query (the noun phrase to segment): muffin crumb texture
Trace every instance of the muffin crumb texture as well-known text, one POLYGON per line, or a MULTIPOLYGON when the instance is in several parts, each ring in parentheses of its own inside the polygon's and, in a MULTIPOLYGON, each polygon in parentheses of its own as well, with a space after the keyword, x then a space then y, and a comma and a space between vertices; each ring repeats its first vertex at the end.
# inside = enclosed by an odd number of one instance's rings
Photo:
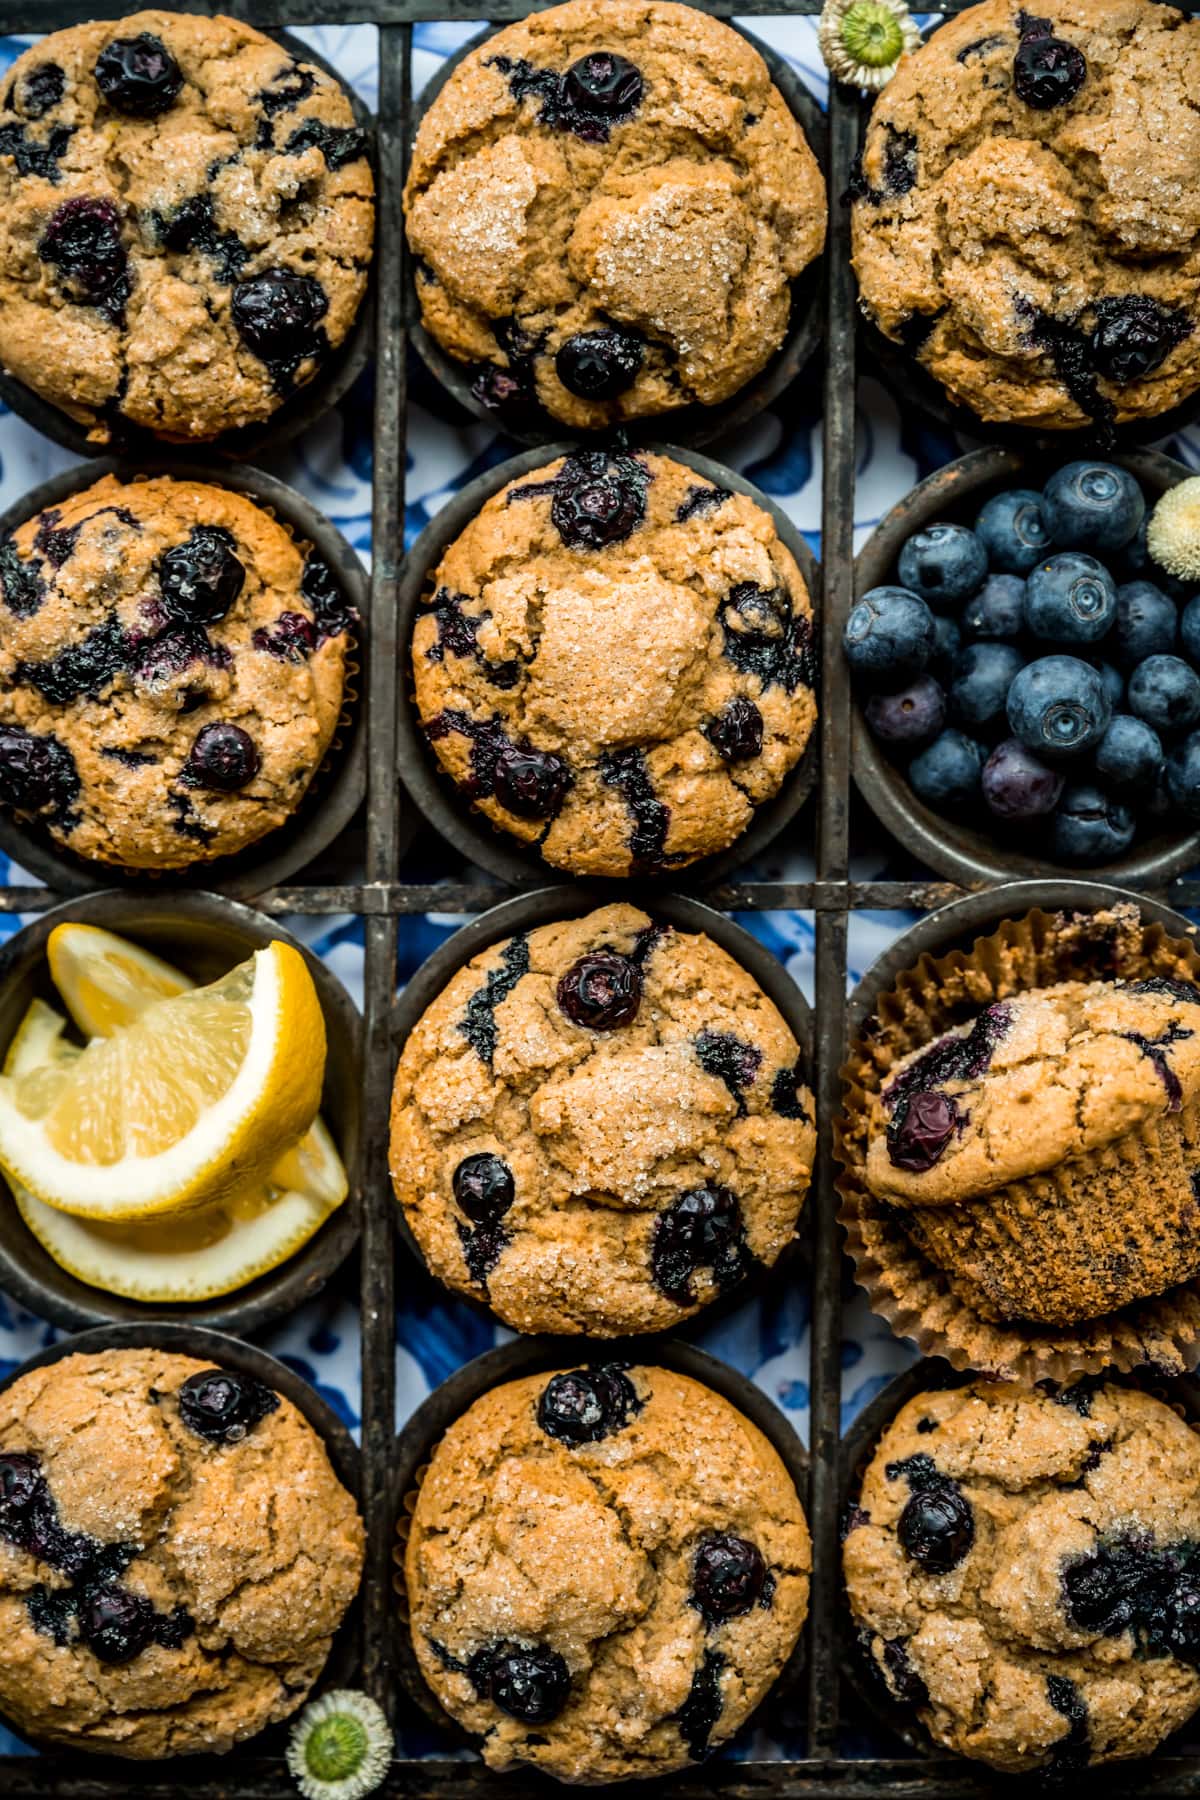
POLYGON ((792 1238, 809 1182, 815 1139, 811 1095, 804 1084, 800 1048, 779 1012, 746 971, 710 939, 661 925, 632 905, 613 905, 580 919, 539 927, 482 951, 455 975, 412 1030, 402 1053, 394 1087, 390 1160, 395 1191, 429 1266, 447 1285, 484 1300, 514 1329, 617 1335, 672 1326, 739 1282, 758 1264, 773 1265, 792 1238))
POLYGON ((227 1749, 295 1711, 321 1672, 337 1629, 358 1587, 363 1559, 363 1531, 353 1500, 337 1480, 318 1436, 290 1403, 254 1379, 160 1350, 137 1349, 73 1355, 22 1376, 0 1396, 0 1708, 23 1734, 59 1745, 140 1759, 227 1749))
POLYGON ((129 425, 178 441, 204 440, 267 420, 348 336, 364 293, 373 237, 373 183, 367 141, 338 82, 253 29, 232 19, 145 11, 121 20, 75 25, 42 38, 16 61, 0 94, 0 360, 7 371, 81 424, 98 444, 129 425))
POLYGON ((424 325, 450 355, 471 366, 476 397, 513 415, 535 403, 569 426, 587 428, 729 398, 765 365, 788 331, 792 283, 822 250, 826 215, 824 184, 816 159, 757 51, 728 26, 689 7, 641 0, 573 0, 504 28, 464 59, 432 102, 419 127, 405 197, 409 244, 419 261, 416 284, 424 325))
POLYGON ((843 1561, 850 1603, 868 1661, 893 1700, 913 1709, 939 1745, 1013 1773, 1046 1770, 1064 1778, 1092 1763, 1147 1755, 1200 1705, 1200 1442, 1195 1431, 1169 1406, 1138 1389, 1084 1382, 1067 1388, 980 1384, 918 1395, 901 1410, 878 1444, 848 1522, 843 1561))
POLYGON ((778 1452, 730 1402, 694 1380, 661 1368, 595 1366, 509 1382, 478 1399, 438 1444, 417 1495, 406 1553, 410 1625, 420 1670, 448 1713, 481 1739, 484 1760, 498 1770, 523 1762, 568 1781, 591 1783, 670 1773, 704 1757, 738 1729, 780 1674, 796 1643, 807 1611, 811 1549, 803 1511, 778 1452))

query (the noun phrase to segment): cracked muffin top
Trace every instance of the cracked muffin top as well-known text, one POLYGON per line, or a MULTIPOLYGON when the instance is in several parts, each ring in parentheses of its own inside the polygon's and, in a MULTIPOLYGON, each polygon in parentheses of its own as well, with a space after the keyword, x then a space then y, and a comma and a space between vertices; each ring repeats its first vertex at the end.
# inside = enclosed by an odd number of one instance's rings
POLYGON ((756 807, 774 796, 803 753, 815 725, 813 614, 804 579, 768 513, 745 495, 730 492, 664 456, 583 451, 518 478, 495 495, 448 550, 430 580, 413 633, 412 666, 418 716, 444 770, 492 823, 538 851, 544 861, 577 874, 622 876, 680 866, 727 848, 748 827, 756 807))
POLYGON ((987 0, 953 18, 902 63, 872 112, 853 209, 853 256, 865 308, 885 334, 908 348, 953 397, 984 418, 1052 429, 1119 423, 1161 414, 1200 387, 1200 189, 1194 175, 1200 159, 1200 22, 1152 0, 1065 0, 1046 16, 1023 10, 1016 0, 987 0))
POLYGON ((826 219, 825 185, 813 154, 757 51, 731 27, 686 6, 633 0, 573 0, 504 28, 462 60, 421 119, 405 195, 408 241, 420 263, 415 283, 425 327, 450 355, 472 366, 478 399, 514 413, 535 402, 571 427, 588 428, 729 398, 764 366, 788 332, 792 282, 822 250, 826 219))
POLYGON ((163 1351, 141 1348, 70 1356, 23 1375, 0 1395, 0 1709, 23 1733, 66 1746, 138 1758, 225 1750, 296 1710, 324 1667, 334 1634, 359 1586, 364 1534, 353 1499, 338 1482, 320 1439, 294 1406, 254 1378, 163 1351))
POLYGON ((1134 1388, 1087 1384, 1058 1391, 988 1383, 918 1395, 900 1411, 878 1444, 846 1523, 844 1572, 854 1618, 870 1661, 895 1700, 912 1705, 939 1745, 1012 1772, 1046 1769, 1065 1776, 1089 1763, 1148 1754, 1200 1705, 1200 1437, 1170 1406, 1134 1388))
POLYGON ((875 1196, 904 1205, 927 1206, 967 1201, 1093 1150, 1192 1102, 1200 1089, 1200 991, 1188 983, 1157 976, 1139 982, 1068 982, 992 1004, 973 1020, 899 1062, 872 1103, 872 1122, 866 1169, 868 1185, 875 1196))
POLYGON ((0 802, 43 823, 58 842, 80 856, 128 868, 176 870, 238 851, 283 823, 298 805, 331 744, 342 704, 348 634, 357 622, 329 567, 264 510, 231 488, 166 478, 123 482, 111 475, 21 525, 0 547, 0 802))
POLYGON ((78 25, 47 35, 17 59, 0 94, 0 361, 7 370, 106 442, 120 421, 181 441, 210 439, 229 429, 265 422, 350 331, 365 288, 373 235, 373 182, 365 141, 345 92, 330 76, 235 20, 146 11, 121 20, 78 25))
POLYGON ((451 1287, 484 1300, 515 1330, 619 1335, 674 1326, 738 1283, 756 1263, 773 1264, 792 1238, 809 1182, 816 1135, 799 1046, 778 1010, 748 973, 711 939, 657 923, 636 907, 615 904, 580 918, 537 928, 488 947, 458 971, 411 1032, 400 1059, 393 1092, 390 1161, 396 1194, 431 1270, 451 1287))
POLYGON ((568 1781, 597 1782, 668 1773, 702 1758, 739 1728, 779 1675, 798 1638, 807 1611, 811 1547, 803 1511, 782 1460, 767 1439, 729 1401, 693 1380, 662 1368, 611 1364, 519 1379, 485 1394, 452 1426, 434 1452, 416 1499, 406 1557, 411 1633, 422 1672, 448 1713, 483 1739, 482 1755, 494 1769, 526 1762, 568 1781))

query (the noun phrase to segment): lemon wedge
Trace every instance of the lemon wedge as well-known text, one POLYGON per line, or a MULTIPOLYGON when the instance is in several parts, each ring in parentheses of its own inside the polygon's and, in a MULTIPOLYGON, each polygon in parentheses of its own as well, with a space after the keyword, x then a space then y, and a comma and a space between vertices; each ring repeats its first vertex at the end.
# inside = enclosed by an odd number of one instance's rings
POLYGON ((319 1106, 325 1058, 324 1019, 305 960, 295 949, 276 940, 216 982, 154 1001, 112 1037, 94 1039, 75 1057, 45 1063, 22 1075, 0 1074, 0 1164, 10 1177, 47 1205, 83 1218, 114 1222, 149 1219, 213 1204, 267 1177, 274 1162, 311 1127, 319 1106))
MULTIPOLYGON (((215 1206, 144 1224, 117 1224, 77 1219, 45 1205, 18 1184, 13 1191, 18 1211, 35 1238, 58 1264, 86 1284, 125 1298, 156 1303, 195 1302, 223 1295, 243 1286, 289 1259, 345 1200, 348 1190, 347 1174, 325 1124, 319 1117, 308 1133, 279 1160, 265 1183, 255 1184, 215 1206)), ((19 1078, 46 1064, 76 1059, 83 1052, 65 1038, 66 1019, 40 1000, 33 1001, 8 1051, 3 1074, 19 1078)))
POLYGON ((103 929, 83 923, 62 923, 52 930, 46 947, 51 977, 75 1025, 86 1038, 108 1037, 131 1022, 157 1000, 172 998, 195 986, 184 974, 140 946, 103 929))

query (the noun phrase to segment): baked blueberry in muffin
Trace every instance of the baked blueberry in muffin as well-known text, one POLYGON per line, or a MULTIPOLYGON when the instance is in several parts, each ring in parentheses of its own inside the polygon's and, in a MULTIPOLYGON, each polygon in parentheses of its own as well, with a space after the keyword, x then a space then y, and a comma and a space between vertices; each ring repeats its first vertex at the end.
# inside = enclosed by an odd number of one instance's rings
POLYGON ((449 354, 470 367, 477 397, 510 414, 537 404, 570 426, 587 428, 729 398, 765 365, 788 331, 792 283, 821 251, 826 217, 824 183, 813 154, 757 51, 730 27, 690 8, 657 0, 570 0, 493 34, 457 67, 420 122, 405 198, 409 244, 419 263, 416 285, 424 325, 449 354))
POLYGON ((201 440, 268 419, 348 335, 364 293, 373 235, 373 183, 366 143, 345 93, 331 78, 235 20, 149 11, 118 21, 73 26, 45 37, 18 59, 0 92, 0 363, 104 442, 124 422, 175 440, 201 440))
POLYGON ((804 578, 764 509, 661 455, 579 451, 503 487, 453 544, 431 576, 413 634, 412 667, 417 713, 442 768, 485 817, 556 866, 578 874, 620 876, 679 867, 725 848, 747 828, 757 807, 775 795, 809 743, 816 719, 813 613, 804 578))
POLYGON ((176 870, 241 850, 284 822, 298 805, 330 748, 342 707, 348 639, 357 622, 329 568, 260 507, 228 488, 166 478, 124 482, 110 476, 21 525, 0 548, 0 803, 43 823, 57 842, 83 857, 130 868, 176 870))

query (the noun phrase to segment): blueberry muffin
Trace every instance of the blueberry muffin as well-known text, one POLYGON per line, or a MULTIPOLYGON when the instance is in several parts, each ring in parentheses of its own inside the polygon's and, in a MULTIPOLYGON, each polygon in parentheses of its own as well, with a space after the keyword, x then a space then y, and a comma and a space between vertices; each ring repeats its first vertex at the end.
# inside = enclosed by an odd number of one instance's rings
POLYGON ((21 525, 0 547, 0 802, 44 824, 56 842, 83 857, 131 869, 178 870, 241 850, 284 822, 300 801, 330 748, 342 704, 348 634, 356 621, 328 565, 295 540, 273 516, 229 488, 166 478, 126 481, 110 476, 21 525))
POLYGON ((781 785, 808 745, 816 720, 812 606, 799 569, 764 509, 662 456, 582 451, 565 457, 502 488, 449 548, 430 581, 413 634, 412 665, 417 712, 443 770, 492 823, 539 851, 546 863, 578 874, 622 876, 680 866, 728 847, 781 785))
POLYGON ((1050 1771, 1065 1777, 1091 1764, 1148 1754, 1200 1706, 1200 1437, 1170 1406, 1135 1389, 1112 1385, 1030 1389, 1012 1384, 981 1383, 919 1395, 902 1408, 880 1440, 845 1525, 844 1570, 852 1613, 871 1667, 895 1700, 912 1707, 940 1746, 1009 1772, 1050 1771))
POLYGON ((295 1711, 322 1671, 337 1629, 357 1590, 363 1563, 363 1529, 353 1500, 337 1480, 320 1439, 293 1405, 257 1380, 164 1351, 140 1348, 73 1355, 23 1375, 0 1395, 0 1710, 23 1734, 62 1746, 137 1758, 226 1750, 295 1711))
POLYGON ((424 325, 449 355, 470 366, 478 399, 518 413, 536 403, 573 428, 586 428, 726 400, 762 369, 786 336, 793 282, 821 251, 827 219, 823 179, 813 154, 757 51, 730 27, 689 7, 646 0, 572 0, 504 28, 462 60, 420 121, 405 196, 408 240, 418 265, 416 285, 424 325))
POLYGON ((873 110, 855 193, 852 249, 865 310, 886 335, 912 351, 951 396, 985 419, 1053 430, 1126 422, 1159 415, 1200 387, 1200 191, 1194 175, 1200 156, 1200 22, 1154 0, 1063 0, 1050 16, 1033 16, 1013 0, 987 0, 950 20, 901 65, 873 110))
POLYGON ((410 1627, 420 1669, 447 1712, 482 1740, 482 1756, 493 1769, 527 1763, 567 1781, 593 1783, 670 1773, 702 1758, 737 1730, 776 1680, 797 1642, 807 1612, 811 1550, 804 1514, 780 1456, 759 1430, 724 1398, 685 1376, 661 1368, 610 1364, 514 1380, 484 1395, 451 1427, 434 1452, 415 1502, 406 1555, 410 1627))
POLYGON ((17 60, 0 95, 0 364, 103 442, 124 422, 175 440, 200 440, 267 420, 349 334, 364 292, 373 236, 373 184, 365 140, 345 93, 330 77, 243 23, 149 10, 121 20, 75 25, 44 37, 17 60))
POLYGON ((1182 981, 1154 977, 1138 982, 1074 981, 991 1004, 972 1020, 898 1062, 872 1104, 865 1177, 873 1196, 903 1210, 904 1227, 935 1262, 949 1270, 986 1316, 1066 1325, 1163 1291, 1200 1273, 1200 990, 1182 981))
POLYGON ((759 1264, 773 1264, 792 1238, 809 1182, 815 1143, 811 1095, 803 1083, 799 1046, 778 1011, 747 972, 709 938, 661 925, 633 906, 617 905, 517 935, 480 952, 456 974, 411 1031, 400 1060, 393 1093, 390 1159, 394 1189, 430 1269, 450 1287, 484 1300, 515 1330, 620 1335, 675 1326, 759 1264))

